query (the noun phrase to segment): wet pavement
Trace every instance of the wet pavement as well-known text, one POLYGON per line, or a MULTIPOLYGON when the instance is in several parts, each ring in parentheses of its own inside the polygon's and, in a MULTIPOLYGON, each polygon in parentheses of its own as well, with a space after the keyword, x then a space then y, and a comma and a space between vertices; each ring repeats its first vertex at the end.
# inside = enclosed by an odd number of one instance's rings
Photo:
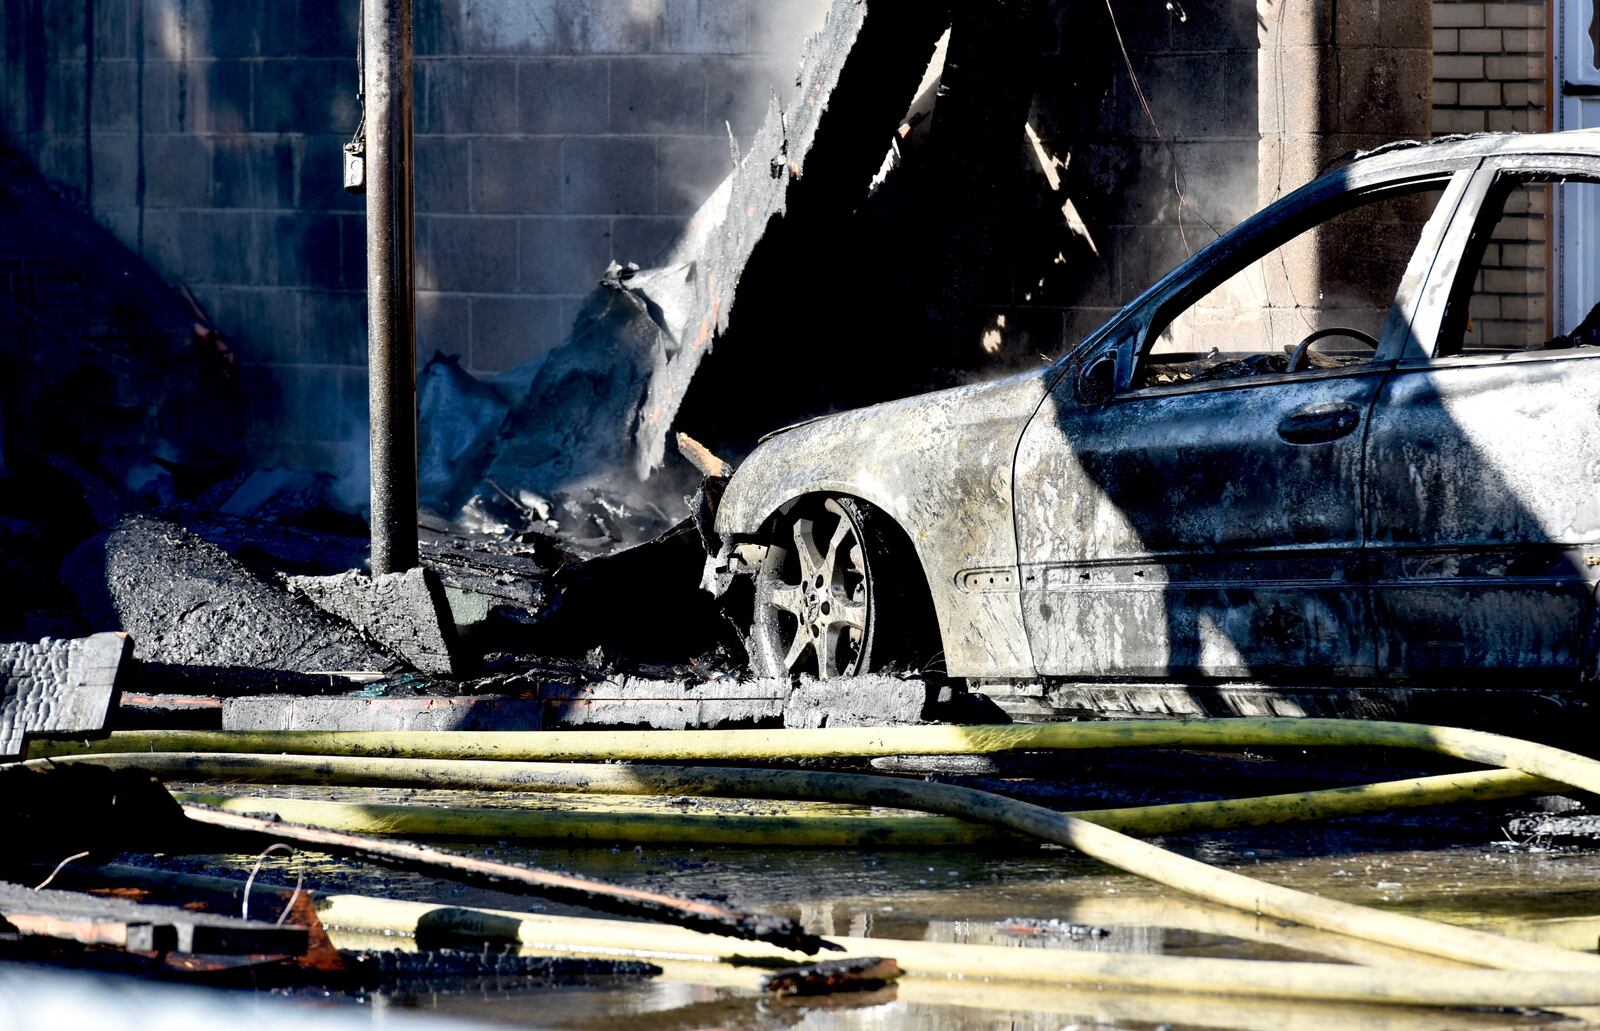
MULTIPOLYGON (((660 847, 573 848, 456 841, 439 844, 461 851, 799 917, 812 932, 884 938, 883 955, 893 956, 895 939, 1160 955, 1386 964, 1429 962, 1409 954, 1189 899, 1054 846, 882 851, 660 847)), ((977 980, 909 978, 878 994, 787 1003, 759 991, 760 970, 679 961, 652 981, 554 986, 496 982, 410 988, 360 1001, 377 1009, 404 1008, 525 1027, 574 1028, 866 1028, 889 1027, 976 1028, 1151 1027, 1380 1028, 1591 1026, 1578 1018, 1524 1011, 1434 1011, 1214 998, 1145 992, 1022 986, 977 980)), ((1592 952, 1600 938, 1600 849, 1507 841, 1499 829, 1518 804, 1441 811, 1438 841, 1418 834, 1416 814, 1404 826, 1346 819, 1325 825, 1171 837, 1160 842, 1182 853, 1275 883, 1355 902, 1592 952)), ((267 859, 266 875, 291 884, 297 869, 319 890, 539 913, 577 912, 534 900, 457 886, 309 854, 267 859)), ((463 792, 417 792, 231 787, 230 792, 481 806, 495 799, 463 792)), ((243 875, 256 861, 252 855, 174 859, 170 866, 243 875)), ((410 947, 409 940, 336 932, 340 947, 410 947)))

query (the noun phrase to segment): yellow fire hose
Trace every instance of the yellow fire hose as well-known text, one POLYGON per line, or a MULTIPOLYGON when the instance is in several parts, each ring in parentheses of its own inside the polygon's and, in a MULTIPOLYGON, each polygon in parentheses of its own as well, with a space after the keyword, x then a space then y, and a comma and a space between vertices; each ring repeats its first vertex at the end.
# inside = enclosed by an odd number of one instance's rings
MULTIPOLYGON (((1325 963, 1195 958, 834 936, 827 939, 847 950, 828 958, 892 956, 909 976, 987 978, 1008 981, 1151 988, 1180 992, 1437 1006, 1581 1006, 1600 1001, 1600 978, 1569 972, 1509 972, 1412 967, 1384 969, 1325 963)), ((320 919, 331 928, 484 938, 519 943, 533 951, 728 962, 781 959, 793 963, 797 955, 762 943, 737 942, 676 927, 605 919, 535 915, 337 894, 316 900, 320 919)))
MULTIPOLYGON (((495 789, 546 794, 501 796, 493 807, 179 793, 183 800, 354 833, 431 838, 823 848, 860 847, 897 848, 1016 844, 1018 836, 952 817, 821 804, 739 810, 703 806, 692 810, 658 801, 661 796, 715 797, 693 767, 578 766, 536 763, 151 753, 65 759, 142 769, 168 780, 420 788, 495 789), (583 791, 608 797, 606 801, 561 802, 574 791, 580 777, 583 791)), ((1151 835, 1260 826, 1374 813, 1419 806, 1479 802, 1557 791, 1560 785, 1513 771, 1490 770, 1247 798, 1069 812, 1065 814, 1128 834, 1151 835)))
MULTIPOLYGON (((1408 724, 1310 719, 1228 719, 1162 722, 1133 721, 1011 726, 755 731, 485 733, 121 732, 102 743, 35 750, 34 755, 113 751, 294 751, 351 755, 515 759, 783 759, 908 754, 974 754, 1018 750, 1103 748, 1143 745, 1227 747, 1354 745, 1419 749, 1510 769, 1590 791, 1600 790, 1600 763, 1574 753, 1482 732, 1408 724)), ((1560 971, 1579 992, 1550 1005, 1600 1001, 1600 956, 1512 941, 1502 937, 1326 899, 1217 869, 1083 820, 1034 805, 962 787, 875 776, 792 770, 687 770, 677 793, 820 800, 918 810, 982 822, 1067 846, 1158 883, 1242 909, 1455 960, 1498 969, 1560 971)), ((627 767, 599 767, 586 778, 629 777, 627 767)))
MULTIPOLYGON (((1089 985, 1073 987, 1039 981, 965 978, 947 973, 938 977, 903 976, 893 987, 895 1001, 903 1004, 957 1007, 965 1012, 996 1011, 976 1017, 990 1023, 1007 1018, 1031 1027, 1047 1014, 1121 1025, 1129 1023, 1234 1028, 1243 1031, 1437 1031, 1442 1017, 1435 1008, 1299 999, 1166 992, 1153 989, 1111 992, 1089 985)), ((756 995, 766 968, 656 956, 649 960, 664 971, 656 981, 720 988, 747 994, 752 1007, 772 1003, 756 995)), ((380 950, 412 947, 414 942, 389 932, 328 928, 331 941, 339 948, 380 950)), ((1458 1031, 1480 1028, 1504 1031, 1507 1016, 1499 1010, 1457 1010, 1449 1013, 1450 1026, 1458 1031)), ((650 1014, 655 1020, 670 1019, 680 1011, 667 1010, 650 1014)), ((524 954, 546 954, 550 951, 522 948, 524 954)))
POLYGON ((97 742, 34 742, 28 754, 33 757, 115 752, 297 753, 314 755, 497 760, 706 762, 998 753, 1010 751, 1085 750, 1125 747, 1378 747, 1420 750, 1535 775, 1600 794, 1600 762, 1552 747, 1479 731, 1409 723, 1311 718, 1228 718, 1197 720, 1135 720, 1037 724, 756 730, 459 732, 455 731, 118 731, 97 742))
POLYGON ((699 788, 681 793, 831 801, 930 812, 985 823, 1072 848, 1121 869, 1183 891, 1250 911, 1492 968, 1600 972, 1600 957, 1529 943, 1516 943, 1502 937, 1348 904, 1275 885, 1207 865, 1109 829, 1043 807, 963 787, 878 776, 797 770, 700 768, 696 772, 699 788))

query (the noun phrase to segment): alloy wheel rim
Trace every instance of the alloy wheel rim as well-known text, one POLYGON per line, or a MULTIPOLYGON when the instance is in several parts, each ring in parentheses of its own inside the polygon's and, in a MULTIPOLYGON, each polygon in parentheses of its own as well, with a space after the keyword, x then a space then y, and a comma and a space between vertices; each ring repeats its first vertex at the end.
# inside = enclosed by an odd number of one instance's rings
POLYGON ((818 679, 825 680, 858 672, 868 621, 868 587, 865 557, 857 529, 850 517, 834 499, 827 500, 822 509, 837 519, 831 525, 825 520, 802 517, 792 521, 791 538, 772 574, 777 581, 766 598, 770 623, 779 630, 776 643, 784 649, 781 661, 786 672, 795 673, 813 656, 818 679), (792 569, 786 560, 791 551, 796 560, 792 569))

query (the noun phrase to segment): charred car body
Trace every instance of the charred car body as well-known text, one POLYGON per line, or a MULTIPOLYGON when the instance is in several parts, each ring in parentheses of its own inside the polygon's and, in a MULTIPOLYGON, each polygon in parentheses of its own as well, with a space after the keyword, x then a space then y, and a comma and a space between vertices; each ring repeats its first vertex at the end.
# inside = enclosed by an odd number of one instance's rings
MULTIPOLYGON (((714 522, 722 546, 707 572, 718 590, 747 575, 752 582, 750 652, 757 672, 839 676, 895 663, 926 664, 987 687, 1018 709, 1284 713, 1493 685, 1580 699, 1600 660, 1594 598, 1600 560, 1600 367, 1592 312, 1558 337, 1523 290, 1525 340, 1507 341, 1495 320, 1514 298, 1484 296, 1509 251, 1506 230, 1583 218, 1596 198, 1551 192, 1600 181, 1600 134, 1572 133, 1462 138, 1363 155, 1271 205, 1193 255, 1052 365, 1025 374, 822 418, 776 434, 760 445, 728 482, 714 522)), ((1547 251, 1531 247, 1527 282, 1544 283, 1547 251)), ((1565 299, 1565 309, 1590 312, 1594 294, 1565 299)))

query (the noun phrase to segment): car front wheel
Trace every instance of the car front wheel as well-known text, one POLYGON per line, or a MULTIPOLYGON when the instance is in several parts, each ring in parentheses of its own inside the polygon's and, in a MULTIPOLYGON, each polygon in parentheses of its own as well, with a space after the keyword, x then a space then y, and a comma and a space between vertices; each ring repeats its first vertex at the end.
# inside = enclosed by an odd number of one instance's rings
POLYGON ((767 554, 754 579, 754 607, 749 644, 753 671, 762 676, 808 674, 824 680, 880 669, 886 656, 881 646, 883 587, 877 580, 881 554, 875 554, 874 513, 847 496, 805 500, 778 520, 767 554))

